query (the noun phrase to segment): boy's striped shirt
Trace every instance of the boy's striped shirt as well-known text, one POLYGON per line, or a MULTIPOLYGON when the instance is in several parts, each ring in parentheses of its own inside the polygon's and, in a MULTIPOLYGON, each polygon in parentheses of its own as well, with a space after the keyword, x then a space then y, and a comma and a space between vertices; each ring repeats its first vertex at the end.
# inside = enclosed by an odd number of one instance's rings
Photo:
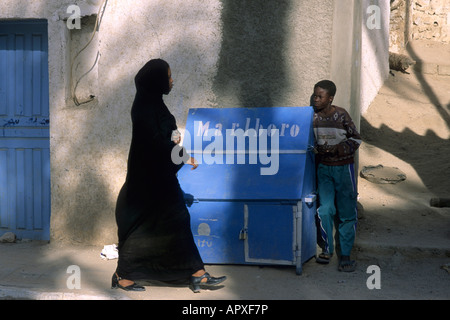
POLYGON ((318 155, 318 162, 324 164, 334 166, 349 164, 354 163, 354 154, 361 144, 362 140, 360 135, 353 121, 348 113, 345 109, 335 106, 334 107, 336 111, 329 116, 324 117, 316 113, 314 114, 313 125, 317 145, 322 146, 326 144, 329 146, 336 146, 336 153, 330 156, 318 155))

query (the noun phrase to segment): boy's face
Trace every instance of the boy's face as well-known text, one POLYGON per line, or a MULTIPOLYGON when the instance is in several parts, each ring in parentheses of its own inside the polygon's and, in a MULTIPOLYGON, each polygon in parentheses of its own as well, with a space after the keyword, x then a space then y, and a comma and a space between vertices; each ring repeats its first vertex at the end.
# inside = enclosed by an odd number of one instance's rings
POLYGON ((318 87, 317 86, 314 90, 313 99, 314 108, 316 112, 320 112, 321 111, 332 104, 334 97, 329 95, 328 91, 322 88, 318 87))

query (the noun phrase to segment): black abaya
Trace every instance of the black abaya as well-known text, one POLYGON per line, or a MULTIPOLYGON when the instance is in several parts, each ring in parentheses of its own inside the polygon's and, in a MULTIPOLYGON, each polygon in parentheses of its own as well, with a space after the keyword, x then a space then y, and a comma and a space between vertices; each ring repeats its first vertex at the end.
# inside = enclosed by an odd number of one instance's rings
POLYGON ((118 244, 119 256, 117 273, 121 278, 131 280, 153 280, 170 281, 187 280, 195 272, 205 268, 194 241, 190 225, 190 218, 176 174, 182 165, 175 165, 171 159, 171 152, 175 145, 171 140, 172 131, 177 129, 175 119, 164 103, 162 96, 169 92, 168 64, 162 60, 158 59, 149 62, 140 70, 135 79, 137 91, 131 113, 133 126, 126 181, 119 194, 116 209, 116 218, 119 240, 118 244))

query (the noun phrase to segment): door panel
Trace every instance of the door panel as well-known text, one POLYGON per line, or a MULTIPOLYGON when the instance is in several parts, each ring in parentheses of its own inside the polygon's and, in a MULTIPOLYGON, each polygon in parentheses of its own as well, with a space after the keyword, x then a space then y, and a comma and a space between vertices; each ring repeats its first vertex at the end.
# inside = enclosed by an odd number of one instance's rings
POLYGON ((27 238, 41 240, 49 240, 50 218, 50 165, 49 132, 48 34, 46 20, 22 20, 20 21, 0 21, 0 204, 0 235, 9 231, 13 232, 20 238, 27 238))
POLYGON ((293 206, 289 205, 248 204, 245 208, 245 226, 247 234, 245 245, 245 256, 247 262, 292 265, 295 261, 295 228, 294 224, 295 218, 293 206))

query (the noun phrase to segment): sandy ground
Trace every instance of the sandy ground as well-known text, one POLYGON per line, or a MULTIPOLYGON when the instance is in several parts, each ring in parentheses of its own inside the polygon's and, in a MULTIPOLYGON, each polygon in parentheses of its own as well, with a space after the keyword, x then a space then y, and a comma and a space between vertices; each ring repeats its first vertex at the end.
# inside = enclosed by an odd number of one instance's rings
POLYGON ((379 243, 379 249, 375 246, 371 252, 362 252, 361 257, 365 256, 373 258, 379 256, 379 265, 385 269, 397 270, 394 281, 404 285, 404 290, 411 290, 417 293, 418 298, 422 297, 418 289, 420 281, 431 292, 443 282, 446 286, 446 298, 450 298, 450 274, 445 274, 440 267, 450 262, 450 208, 432 208, 429 204, 431 198, 437 197, 450 198, 450 77, 421 73, 420 59, 437 63, 450 60, 449 46, 439 46, 438 52, 434 45, 430 46, 425 43, 413 45, 414 51, 409 51, 418 61, 419 66, 409 70, 411 74, 393 72, 361 121, 361 131, 364 141, 360 151, 360 167, 381 165, 398 168, 406 174, 407 180, 395 185, 375 184, 359 178, 360 203, 364 208, 360 224, 358 239, 359 244, 370 243, 379 243), (392 248, 389 256, 383 258, 380 248, 392 248), (440 51, 440 58, 435 56, 440 51), (438 278, 432 278, 437 275, 443 276, 438 278))
POLYGON ((365 166, 380 165, 398 168, 406 174, 407 180, 396 185, 381 185, 371 183, 363 179, 359 179, 360 202, 366 211, 361 224, 369 233, 362 233, 363 238, 378 233, 384 236, 379 240, 384 243, 390 242, 396 245, 446 248, 450 248, 449 208, 439 209, 431 208, 429 204, 431 198, 437 197, 450 198, 450 142, 450 77, 431 75, 424 75, 412 71, 410 75, 398 73, 390 77, 361 121, 361 130, 364 141, 360 151, 360 170, 365 166), (415 234, 414 238, 410 237, 411 231, 415 234))

